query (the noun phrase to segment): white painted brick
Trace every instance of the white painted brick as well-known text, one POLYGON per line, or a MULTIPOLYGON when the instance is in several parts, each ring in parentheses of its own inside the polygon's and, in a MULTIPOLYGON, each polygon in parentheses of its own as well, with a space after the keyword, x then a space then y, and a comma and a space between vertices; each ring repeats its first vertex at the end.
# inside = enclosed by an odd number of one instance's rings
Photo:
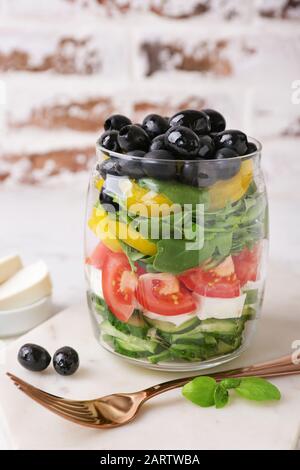
POLYGON ((142 77, 158 75, 170 75, 170 72, 175 72, 179 77, 183 75, 195 75, 207 80, 234 77, 246 84, 254 86, 263 80, 266 84, 277 83, 288 83, 299 75, 300 69, 300 34, 288 34, 274 33, 264 34, 261 27, 244 33, 237 31, 226 31, 221 35, 214 33, 207 36, 205 30, 199 33, 194 29, 190 33, 182 28, 163 32, 151 29, 144 29, 136 33, 135 37, 137 50, 134 69, 137 77, 142 77))
POLYGON ((121 80, 128 79, 129 66, 128 47, 128 38, 126 30, 120 31, 117 25, 106 23, 100 26, 93 21, 77 25, 70 23, 63 26, 52 21, 46 25, 42 22, 10 23, 1 26, 0 35, 0 72, 14 70, 37 72, 48 71, 63 74, 73 74, 86 75, 101 74, 105 76, 120 76, 120 69, 122 73, 121 80))
POLYGON ((64 76, 45 73, 32 73, 21 72, 17 73, 9 73, 4 76, 7 94, 7 126, 13 128, 31 127, 52 128, 58 129, 67 127, 77 130, 98 132, 102 129, 104 121, 108 115, 119 112, 128 113, 127 89, 121 82, 102 79, 95 76, 64 76))

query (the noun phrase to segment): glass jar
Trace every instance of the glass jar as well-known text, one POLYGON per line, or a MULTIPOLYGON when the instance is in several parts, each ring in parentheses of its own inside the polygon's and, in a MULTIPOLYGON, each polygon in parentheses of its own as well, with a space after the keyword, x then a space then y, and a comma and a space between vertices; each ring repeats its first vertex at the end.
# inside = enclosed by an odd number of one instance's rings
POLYGON ((250 343, 261 309, 264 290, 268 232, 268 206, 263 174, 260 166, 261 144, 253 139, 248 139, 258 147, 254 153, 241 157, 219 160, 153 160, 111 152, 97 145, 97 161, 92 171, 88 195, 86 219, 86 271, 88 303, 97 338, 102 346, 120 357, 145 367, 166 370, 192 371, 215 366, 236 358, 250 343))

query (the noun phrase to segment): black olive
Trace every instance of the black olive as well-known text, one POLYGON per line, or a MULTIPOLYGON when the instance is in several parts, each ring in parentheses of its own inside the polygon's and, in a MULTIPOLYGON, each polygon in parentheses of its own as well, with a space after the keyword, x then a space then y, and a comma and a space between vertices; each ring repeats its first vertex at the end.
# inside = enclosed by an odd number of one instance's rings
POLYGON ((208 159, 213 158, 215 147, 214 141, 211 136, 206 135, 208 136, 199 136, 199 144, 198 157, 205 159, 208 159))
POLYGON ((53 357, 53 364, 54 368, 58 374, 62 375, 67 376, 74 374, 77 370, 79 366, 79 357, 77 352, 71 347, 65 346, 56 351, 53 357))
POLYGON ((105 187, 102 187, 102 188, 99 195, 99 200, 102 206, 107 212, 111 212, 114 213, 118 211, 119 211, 119 204, 115 202, 114 203, 113 197, 106 193, 105 187))
POLYGON ((119 145, 123 151, 128 152, 134 150, 139 150, 148 151, 150 144, 150 140, 146 132, 140 127, 136 125, 128 125, 119 130, 118 141, 119 145))
POLYGON ((147 153, 144 158, 142 162, 143 168, 147 176, 153 178, 164 180, 173 179, 176 177, 177 170, 177 166, 174 160, 174 156, 169 152, 165 150, 156 150, 147 153), (169 162, 161 161, 161 160, 173 160, 169 162), (148 161, 152 159, 154 161, 148 161))
POLYGON ((111 130, 116 130, 118 131, 123 127, 127 125, 131 124, 131 120, 125 116, 120 114, 115 114, 106 119, 104 123, 104 128, 106 131, 111 130))
POLYGON ((142 164, 140 160, 130 159, 125 158, 123 159, 120 158, 118 162, 118 167, 119 175, 122 176, 127 176, 135 179, 139 179, 144 177, 145 175, 142 164))
POLYGON ((248 146, 246 154, 248 155, 249 154, 255 153, 257 150, 257 146, 252 142, 248 142, 248 146))
POLYGON ((217 173, 214 161, 206 161, 196 160, 192 162, 185 162, 182 169, 181 177, 181 181, 186 184, 201 188, 205 188, 210 186, 214 184, 217 180, 217 173))
POLYGON ((215 159, 218 160, 216 163, 218 178, 224 180, 232 178, 236 174, 237 174, 240 168, 241 164, 241 159, 235 157, 239 157, 238 153, 232 149, 224 147, 218 150, 215 154, 215 159))
POLYGON ((150 145, 150 151, 159 150, 166 150, 165 140, 165 136, 166 135, 162 134, 153 139, 150 145))
POLYGON ((120 152, 120 147, 118 143, 118 132, 115 130, 110 130, 112 131, 107 131, 102 134, 99 139, 99 144, 106 149, 112 151, 116 152, 120 152))
POLYGON ((114 158, 110 158, 106 159, 98 165, 97 166, 97 172, 98 170, 103 179, 106 179, 107 175, 107 174, 117 176, 121 176, 120 171, 118 165, 118 159, 114 158))
POLYGON ((211 109, 203 109, 202 112, 204 112, 209 118, 210 122, 211 132, 221 132, 225 130, 226 126, 226 121, 222 114, 215 110, 211 109))
POLYGON ((169 127, 169 125, 167 121, 161 116, 157 114, 148 114, 144 119, 142 125, 144 129, 147 133, 149 135, 150 139, 152 139, 166 132, 169 127))
POLYGON ((202 135, 207 134, 211 131, 210 122, 209 116, 202 111, 192 110, 186 110, 179 112, 172 116, 169 123, 171 127, 176 127, 181 126, 188 127, 198 135, 202 135))
POLYGON ((238 130, 227 130, 216 134, 214 140, 216 144, 217 148, 226 147, 236 151, 240 156, 245 155, 247 151, 248 147, 248 143, 246 134, 238 130))
POLYGON ((189 158, 193 159, 196 155, 199 149, 199 137, 190 129, 186 127, 180 126, 171 128, 166 132, 164 140, 166 147, 172 151, 176 154, 185 158, 189 158))
POLYGON ((28 343, 23 345, 20 349, 18 353, 18 360, 21 365, 25 368, 31 371, 42 371, 46 369, 49 365, 51 361, 51 357, 47 350, 40 346, 35 344, 28 343))
POLYGON ((139 157, 143 157, 144 156, 146 152, 141 150, 135 150, 128 152, 127 155, 139 157))

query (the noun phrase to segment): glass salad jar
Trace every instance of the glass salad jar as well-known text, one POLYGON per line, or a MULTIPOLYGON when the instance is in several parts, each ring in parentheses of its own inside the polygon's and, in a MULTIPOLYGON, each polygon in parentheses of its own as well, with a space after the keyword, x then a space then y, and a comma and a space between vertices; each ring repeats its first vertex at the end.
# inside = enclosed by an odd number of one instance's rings
POLYGON ((260 164, 261 144, 250 137, 255 151, 245 156, 218 160, 204 160, 152 159, 109 151, 97 144, 97 161, 92 171, 89 189, 86 218, 86 256, 85 261, 88 303, 97 339, 106 349, 123 358, 146 367, 167 370, 198 370, 218 365, 236 357, 249 346, 260 313, 264 290, 268 232, 268 208, 264 180, 260 164))

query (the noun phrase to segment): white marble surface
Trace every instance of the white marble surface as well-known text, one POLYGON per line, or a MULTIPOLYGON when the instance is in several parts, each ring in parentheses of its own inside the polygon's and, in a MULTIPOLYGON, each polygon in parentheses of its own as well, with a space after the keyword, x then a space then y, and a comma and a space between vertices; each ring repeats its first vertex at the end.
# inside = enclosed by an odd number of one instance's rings
MULTIPOLYGON (((54 301, 58 309, 84 301, 84 282, 82 265, 83 253, 83 219, 87 176, 77 176, 73 179, 58 181, 42 188, 34 187, 1 187, 0 208, 1 219, 6 221, 1 226, 1 252, 20 251, 26 263, 42 257, 48 264, 52 275, 54 287, 54 301)), ((266 359, 289 350, 293 340, 300 339, 299 307, 300 303, 299 283, 300 275, 300 233, 299 212, 300 192, 296 185, 289 189, 289 181, 281 188, 279 182, 279 177, 276 172, 276 185, 269 184, 271 223, 271 236, 270 255, 272 262, 262 325, 257 341, 242 359, 248 362, 255 358, 266 359), (275 286, 271 279, 271 274, 278 274, 275 286)), ((280 419, 279 436, 286 447, 294 447, 300 420, 300 402, 294 402, 294 391, 289 384, 294 383, 299 387, 298 379, 286 380, 279 383, 283 391, 287 390, 287 395, 279 408, 266 408, 266 418, 275 425, 280 419), (297 412, 288 411, 289 407, 287 402, 292 402, 297 407, 297 412), (291 423, 285 427, 282 423, 285 416, 291 423)), ((80 375, 82 384, 79 394, 89 391, 88 396, 99 394, 100 386, 109 387, 100 380, 91 385, 91 377, 84 368, 80 375)), ((252 437, 248 434, 250 447, 258 428, 250 416, 257 416, 256 409, 241 408, 238 404, 234 403, 237 414, 251 420, 252 437)), ((139 386, 165 379, 171 375, 148 372, 143 374, 144 379, 139 382, 139 386)), ((173 419, 177 401, 176 396, 161 399, 169 413, 168 427, 173 419)), ((213 423, 222 422, 232 411, 232 407, 213 416, 213 423)), ((49 383, 53 390, 58 385, 57 392, 68 393, 69 381, 66 385, 58 384, 57 379, 49 383)), ((91 343, 81 351, 83 363, 96 345, 91 338, 91 343)), ((68 325, 58 333, 59 341, 66 342, 71 332, 68 325)), ((116 433, 116 441, 109 432, 111 447, 120 445, 119 436, 127 435, 123 430, 121 434, 116 433)), ((128 374, 124 374, 121 382, 115 382, 124 390, 132 388, 127 382, 128 374)), ((99 376, 107 376, 113 371, 99 364, 99 376)), ((129 427, 135 435, 139 435, 140 424, 134 424, 129 427)), ((262 430, 263 423, 259 426, 260 446, 265 442, 262 430)), ((118 368, 119 360, 113 359, 115 379, 118 368)), ((0 436, 0 449, 8 446, 7 442, 0 436)), ((160 413, 165 413, 164 408, 157 403, 156 409, 160 413)), ((146 425, 141 432, 146 432, 148 422, 145 414, 141 423, 145 420, 146 425)), ((171 448, 172 444, 164 439, 164 448, 171 448)), ((57 417, 50 417, 51 426, 57 423, 57 417)), ((280 447, 280 440, 274 440, 273 447, 280 447)), ((187 409, 184 404, 182 414, 183 420, 187 409)), ((75 440, 72 445, 79 447, 81 442, 75 440)), ((188 448, 189 443, 183 440, 181 444, 188 448)), ((67 427, 69 433, 73 433, 73 427, 67 427)), ((133 372, 136 368, 128 367, 128 371, 133 372)), ((157 414, 153 422, 159 423, 157 414)), ((26 378, 22 370, 17 371, 26 378)), ((20 400, 15 391, 13 396, 20 400)), ((26 435, 24 442, 21 446, 26 446, 26 435)), ((211 440, 211 446, 218 445, 211 440)))
MULTIPOLYGON (((232 398, 230 405, 221 410, 199 408, 183 399, 178 389, 150 401, 136 420, 125 427, 102 431, 87 429, 68 422, 48 412, 20 392, 5 375, 5 371, 9 370, 27 381, 56 395, 81 399, 100 396, 115 392, 133 391, 182 375, 149 370, 131 365, 103 350, 93 336, 86 306, 79 305, 68 309, 12 344, 7 352, 4 366, 0 368, 0 403, 9 431, 10 446, 15 449, 120 449, 181 449, 295 449, 300 432, 300 376, 273 379, 282 392, 282 401, 274 403, 259 404, 232 398), (61 344, 70 344, 78 350, 81 358, 81 368, 73 377, 60 377, 50 368, 38 375, 25 370, 14 360, 22 342, 41 342, 52 352, 61 344)), ((251 348, 238 359, 232 362, 232 367, 271 358, 290 351, 292 342, 297 338, 299 293, 295 290, 296 284, 293 273, 282 263, 273 263, 270 278, 274 292, 269 289, 259 331, 251 348)))

